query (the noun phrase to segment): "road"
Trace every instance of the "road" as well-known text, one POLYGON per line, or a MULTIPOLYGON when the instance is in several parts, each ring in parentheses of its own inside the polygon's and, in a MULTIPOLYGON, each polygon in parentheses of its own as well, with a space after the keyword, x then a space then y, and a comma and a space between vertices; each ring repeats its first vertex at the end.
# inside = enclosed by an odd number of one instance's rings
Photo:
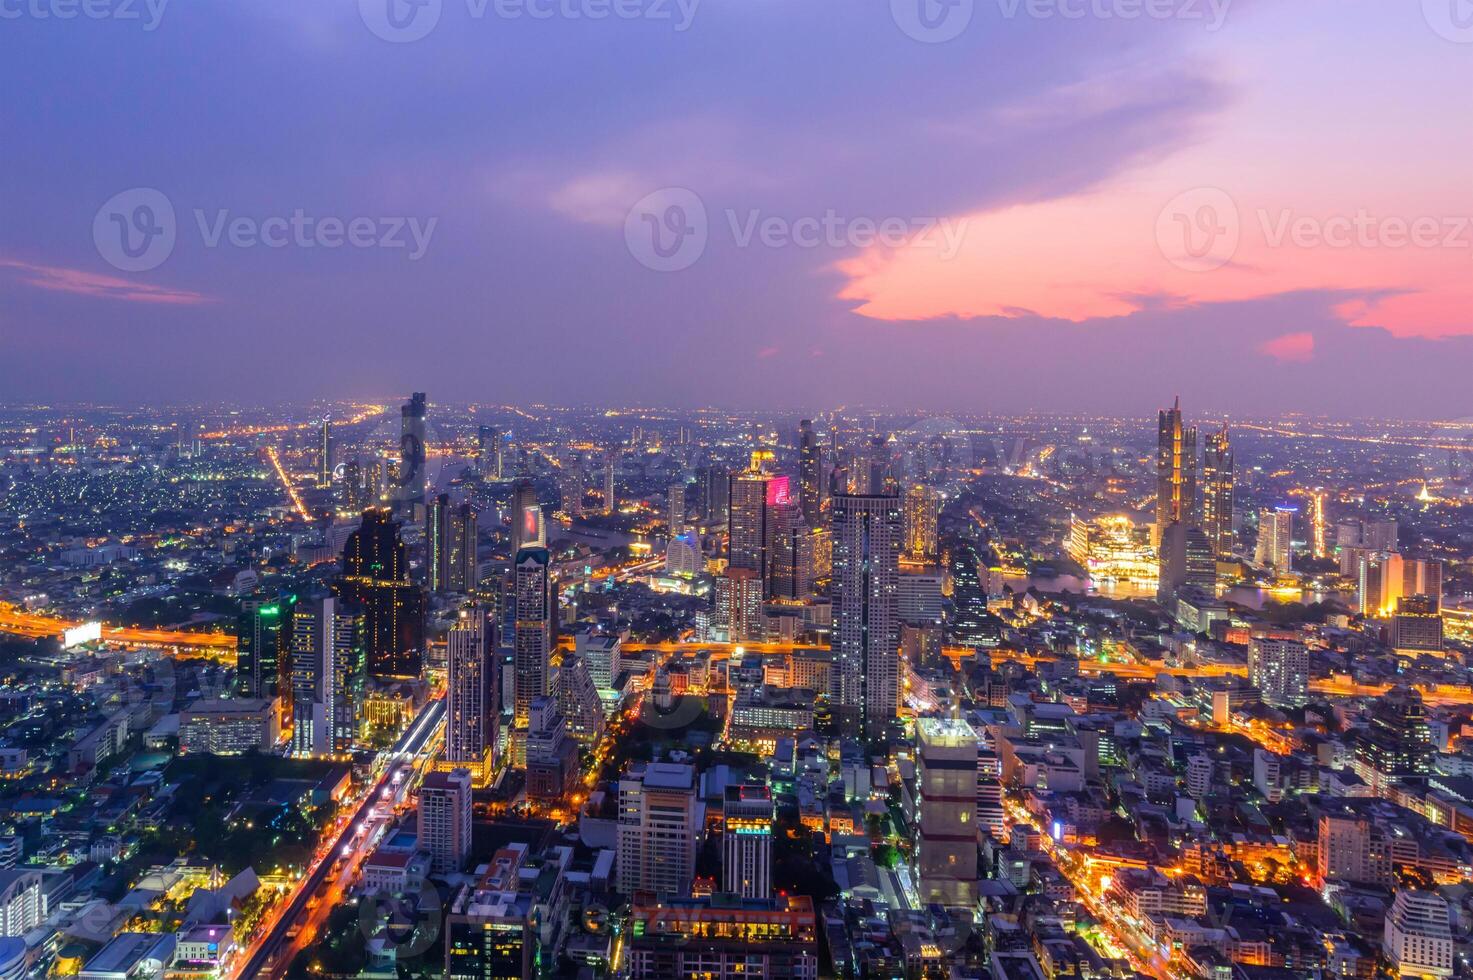
POLYGON ((351 818, 340 822, 330 840, 319 847, 315 863, 271 923, 244 956, 239 969, 232 974, 236 980, 279 976, 290 962, 292 955, 310 939, 313 931, 334 904, 333 897, 341 894, 341 881, 349 877, 373 847, 375 834, 357 833, 369 820, 386 787, 390 786, 396 774, 425 760, 425 752, 442 729, 445 715, 445 702, 443 696, 429 702, 394 747, 381 756, 382 771, 362 796, 351 818), (333 892, 309 911, 308 904, 337 868, 338 874, 333 880, 333 892), (300 933, 288 942, 293 923, 302 926, 300 933), (339 868, 339 856, 351 859, 339 868))
MULTIPOLYGON (((168 647, 208 654, 228 654, 233 658, 236 642, 234 636, 223 633, 138 629, 103 626, 102 642, 136 646, 168 647)), ((31 613, 0 601, 0 633, 36 638, 55 637, 80 623, 50 616, 31 613)))

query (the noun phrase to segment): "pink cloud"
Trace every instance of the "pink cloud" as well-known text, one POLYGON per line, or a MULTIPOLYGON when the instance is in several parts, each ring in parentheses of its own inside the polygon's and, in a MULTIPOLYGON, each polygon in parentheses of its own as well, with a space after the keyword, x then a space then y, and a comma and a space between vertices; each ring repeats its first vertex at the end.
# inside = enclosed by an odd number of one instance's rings
POLYGON ((1313 359, 1315 348, 1315 336, 1308 332, 1298 332, 1283 335, 1263 343, 1257 348, 1259 352, 1283 362, 1307 362, 1313 359))
POLYGON ((776 346, 768 346, 759 349, 756 355, 758 359, 769 359, 776 356, 780 352, 780 348, 776 346))
POLYGON ((17 270, 19 280, 29 286, 46 290, 127 302, 172 305, 194 305, 210 302, 209 298, 197 292, 160 286, 68 268, 37 264, 11 259, 0 259, 0 267, 17 270))

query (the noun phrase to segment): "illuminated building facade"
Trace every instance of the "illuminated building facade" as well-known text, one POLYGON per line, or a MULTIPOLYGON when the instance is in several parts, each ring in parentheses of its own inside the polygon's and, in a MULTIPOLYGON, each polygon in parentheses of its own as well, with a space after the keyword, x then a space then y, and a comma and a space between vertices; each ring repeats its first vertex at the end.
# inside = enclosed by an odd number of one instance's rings
POLYGON ((772 854, 772 836, 775 809, 770 789, 763 785, 744 784, 726 787, 724 794, 722 828, 722 891, 743 898, 767 898, 771 896, 772 854))
POLYGON ((690 893, 703 817, 697 794, 695 767, 688 765, 653 762, 640 765, 620 778, 618 786, 617 860, 617 890, 631 896, 640 891, 681 897, 690 893))
POLYGON ((326 596, 301 602, 293 614, 291 652, 292 754, 301 757, 322 757, 345 753, 352 748, 359 730, 364 686, 364 655, 359 640, 362 621, 337 597, 326 596))
POLYGON ((456 593, 466 595, 478 585, 477 565, 478 520, 476 510, 469 502, 452 504, 448 494, 439 494, 426 507, 426 567, 429 591, 439 594, 456 593))
POLYGON ((342 556, 343 576, 333 585, 335 593, 361 610, 364 617, 363 643, 369 675, 382 679, 418 677, 421 673, 425 608, 423 591, 411 581, 407 550, 399 535, 399 524, 391 519, 387 509, 373 508, 363 511, 360 527, 348 537, 342 556))
POLYGON ((1235 477, 1234 455, 1226 425, 1222 429, 1206 436, 1202 464, 1202 514, 1201 525, 1216 558, 1231 559, 1235 549, 1234 518, 1235 477))
POLYGON ((401 425, 400 456, 392 499, 399 506, 421 502, 425 493, 426 464, 425 423, 427 408, 427 395, 417 391, 401 409, 401 425))
POLYGON ((729 569, 715 580, 713 590, 713 626, 725 631, 726 641, 736 643, 763 640, 765 632, 762 609, 763 593, 763 582, 754 570, 743 568, 729 569))
POLYGON ((284 596, 281 600, 254 598, 243 601, 241 613, 237 620, 237 652, 236 689, 239 697, 251 699, 270 699, 287 690, 282 674, 289 670, 289 623, 293 599, 284 596))
POLYGON ((1195 428, 1185 428, 1178 398, 1173 407, 1160 412, 1158 420, 1157 481, 1155 541, 1159 542, 1167 526, 1175 522, 1190 526, 1197 524, 1196 498, 1197 486, 1197 432, 1195 428))
POLYGON ((924 564, 934 564, 939 556, 937 527, 940 499, 938 492, 934 488, 918 483, 908 487, 905 493, 903 510, 904 532, 904 544, 903 557, 906 562, 924 564))
POLYGON ((822 452, 811 420, 803 419, 799 427, 799 503, 803 522, 810 527, 817 526, 821 519, 823 474, 822 469, 822 452))
POLYGON ((1438 602, 1431 597, 1422 595, 1404 596, 1398 600, 1396 613, 1392 620, 1391 646, 1400 655, 1415 656, 1425 653, 1439 654, 1445 649, 1444 624, 1438 602))
POLYGON ((736 899, 729 896, 655 901, 653 895, 637 897, 630 914, 626 950, 630 980, 665 980, 676 977, 725 977, 748 976, 787 980, 818 980, 818 924, 810 896, 790 896, 767 899, 736 899))
POLYGON ((753 570, 764 581, 768 576, 769 506, 790 504, 789 484, 787 477, 774 477, 766 469, 771 454, 754 453, 749 468, 730 477, 728 527, 728 568, 753 570))
POLYGON ((432 870, 440 875, 460 872, 470 851, 472 823, 472 774, 466 769, 456 769, 450 772, 431 772, 426 774, 420 786, 418 803, 419 833, 419 847, 430 855, 432 870))
POLYGON ((517 553, 515 564, 515 659, 514 718, 517 729, 526 729, 530 718, 530 706, 534 699, 549 695, 554 605, 550 567, 550 556, 546 548, 525 548, 517 553))
POLYGON ((967 722, 958 718, 922 718, 917 721, 916 777, 918 800, 918 837, 914 858, 921 902, 971 910, 977 900, 978 797, 979 741, 976 732, 967 722))
POLYGON ((317 484, 318 489, 327 489, 331 487, 333 472, 331 426, 330 418, 324 418, 321 424, 317 484))
POLYGON ((1259 516, 1258 538, 1255 553, 1255 563, 1282 574, 1292 571, 1292 545, 1293 520, 1296 509, 1287 507, 1261 508, 1259 516))
POLYGON ((511 503, 511 542, 513 555, 527 548, 542 548, 546 546, 545 517, 534 487, 530 480, 518 480, 514 486, 511 503))
POLYGON ((1249 684, 1259 689, 1263 702, 1276 707, 1301 707, 1308 702, 1309 654, 1304 644, 1292 638, 1266 636, 1252 638, 1249 648, 1249 684))
POLYGON ((1088 520, 1072 515, 1067 548, 1068 555, 1087 571, 1091 579, 1096 581, 1123 582, 1154 586, 1158 577, 1158 562, 1154 551, 1150 545, 1148 528, 1138 528, 1128 516, 1117 515, 1088 520))
POLYGON ((499 714, 497 680, 491 653, 494 620, 481 607, 473 606, 447 632, 447 696, 445 762, 449 768, 464 768, 471 772, 475 785, 486 785, 493 769, 499 714))
POLYGON ((830 516, 833 533, 833 669, 831 677, 830 706, 841 732, 874 740, 886 739, 898 708, 899 662, 898 566, 901 531, 899 498, 892 493, 875 495, 840 494, 833 497, 830 516))

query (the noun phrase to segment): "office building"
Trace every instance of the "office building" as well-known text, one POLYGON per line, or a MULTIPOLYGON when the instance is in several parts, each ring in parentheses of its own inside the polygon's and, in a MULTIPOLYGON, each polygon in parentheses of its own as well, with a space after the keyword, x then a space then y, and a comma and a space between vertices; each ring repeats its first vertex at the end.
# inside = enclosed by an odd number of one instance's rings
POLYGON ((611 450, 606 458, 603 474, 603 513, 610 516, 617 507, 616 478, 617 450, 611 450))
POLYGON ((426 509, 426 568, 429 591, 439 594, 455 593, 464 594, 471 592, 478 584, 477 565, 477 546, 478 524, 477 512, 469 502, 452 504, 448 494, 440 494, 431 500, 426 509))
POLYGON ((1363 884, 1387 886, 1393 882, 1391 843, 1374 821, 1351 810, 1335 808, 1321 814, 1318 825, 1316 871, 1320 882, 1340 881, 1363 884))
POLYGON ((488 783, 494 767, 498 720, 500 715, 496 673, 491 652, 494 647, 494 618, 478 605, 464 612, 447 633, 447 688, 445 750, 444 759, 448 768, 463 768, 471 772, 474 785, 483 786, 488 783))
POLYGON ((527 844, 515 843, 496 851, 485 872, 475 884, 462 886, 452 900, 445 920, 446 946, 444 976, 450 980, 515 980, 536 975, 536 964, 540 951, 540 923, 536 923, 534 892, 521 884, 520 873, 527 864, 527 844))
POLYGON ((1156 518, 1154 540, 1159 543, 1169 524, 1178 523, 1190 527, 1198 524, 1196 505, 1197 480, 1196 429, 1184 427, 1179 397, 1172 408, 1159 413, 1158 426, 1156 518))
POLYGON ((744 784, 725 787, 722 820, 722 891, 743 898, 769 898, 772 892, 772 836, 775 810, 771 792, 765 785, 744 784))
POLYGON ((550 555, 545 548, 525 548, 517 553, 515 561, 515 630, 514 639, 515 661, 514 719, 517 729, 524 729, 529 725, 531 701, 553 693, 550 687, 551 656, 554 630, 555 599, 551 577, 550 555))
POLYGON ((1259 513, 1258 537, 1255 553, 1255 564, 1283 574, 1292 571, 1293 552, 1292 547, 1293 521, 1296 510, 1291 507, 1262 508, 1259 513))
POLYGON ((686 486, 683 481, 670 486, 667 491, 667 506, 666 521, 671 537, 682 533, 686 525, 686 486))
POLYGON ((503 443, 501 434, 497 428, 483 425, 478 427, 478 461, 480 473, 493 480, 503 480, 503 443))
POLYGON ((562 513, 569 521, 583 518, 584 483, 583 473, 569 462, 560 473, 558 482, 562 513))
POLYGON ((783 503, 775 503, 767 508, 767 540, 766 551, 768 562, 766 593, 768 598, 791 603, 806 600, 812 596, 815 573, 814 537, 810 528, 803 523, 799 506, 791 501, 783 503))
POLYGON ((1350 739, 1353 753, 1353 767, 1358 776, 1377 790, 1403 780, 1425 777, 1431 773, 1436 748, 1422 697, 1415 689, 1399 686, 1372 702, 1366 716, 1366 725, 1353 732, 1350 739))
POLYGON ((763 899, 736 899, 722 894, 701 898, 670 898, 658 900, 653 896, 637 896, 630 913, 626 947, 628 980, 669 980, 673 978, 721 978, 760 977, 766 980, 817 980, 819 975, 818 944, 819 925, 810 897, 797 895, 763 899))
POLYGON ((1399 523, 1394 520, 1367 521, 1362 525, 1360 545, 1374 551, 1395 552, 1399 551, 1399 523))
POLYGON ((727 642, 737 643, 759 641, 765 638, 765 628, 763 620, 763 581, 755 570, 744 568, 729 569, 721 576, 716 578, 713 585, 713 626, 724 633, 727 642))
POLYGON ((425 442, 426 429, 427 397, 425 393, 415 392, 410 401, 401 407, 401 427, 400 454, 392 497, 397 509, 422 502, 425 497, 427 452, 425 442))
POLYGON ((1360 610, 1365 616, 1383 618, 1393 615, 1403 597, 1421 596, 1427 598, 1440 612, 1443 595, 1443 570, 1441 561, 1406 558, 1395 552, 1372 552, 1367 550, 1357 553, 1358 591, 1360 610))
POLYGON ((1202 459, 1202 514, 1201 525, 1216 558, 1227 560, 1232 558, 1235 550, 1234 515, 1234 455, 1227 428, 1225 424, 1222 429, 1207 436, 1202 459))
POLYGON ((775 477, 765 469, 770 461, 770 454, 753 452, 751 465, 745 470, 730 477, 728 529, 728 567, 732 569, 750 569, 765 581, 768 575, 769 507, 790 502, 789 483, 787 477, 775 477))
POLYGON ((644 891, 676 898, 689 895, 703 822, 703 806, 698 802, 695 769, 689 765, 653 762, 639 765, 621 777, 618 787, 617 861, 617 890, 627 896, 644 891))
POLYGON ((977 901, 977 865, 978 829, 975 821, 978 806, 979 742, 977 734, 965 720, 950 718, 922 718, 917 720, 916 779, 919 814, 914 862, 921 903, 971 910, 977 901))
POLYGON ((321 423, 317 480, 317 489, 328 489, 332 486, 333 476, 333 465, 331 423, 330 418, 324 418, 321 423))
POLYGON ((514 484, 511 505, 511 548, 514 555, 527 548, 545 548, 547 543, 544 513, 534 486, 530 480, 522 479, 514 484))
POLYGON ((711 464, 703 471, 702 486, 702 518, 710 525, 717 526, 727 524, 729 517, 729 508, 731 471, 723 466, 711 464))
POLYGON ((560 709, 566 721, 568 736, 584 744, 594 744, 604 730, 605 717, 598 689, 588 660, 574 651, 565 652, 560 668, 558 685, 560 709))
POLYGON ((933 488, 924 484, 916 483, 907 488, 904 499, 903 512, 904 544, 902 557, 905 562, 928 565, 935 564, 939 557, 937 527, 940 502, 939 493, 933 488))
POLYGON ((893 494, 871 495, 840 494, 832 498, 830 517, 833 537, 833 566, 832 583, 833 617, 832 644, 834 663, 831 681, 830 705, 841 732, 874 740, 885 740, 896 715, 898 703, 899 665, 898 565, 901 529, 899 498, 893 494))
POLYGON ((1308 702, 1309 656, 1306 646, 1294 639, 1270 636, 1252 637, 1249 648, 1249 683, 1258 689, 1264 703, 1277 707, 1301 707, 1308 702))
POLYGON ((430 855, 432 870, 439 875, 461 872, 470 849, 472 826, 472 774, 466 769, 457 769, 449 772, 430 772, 425 775, 419 791, 418 816, 419 848, 430 855))
POLYGON ((287 597, 279 600, 253 596, 243 601, 237 623, 236 646, 237 655, 236 690, 240 697, 250 699, 271 699, 284 691, 282 673, 288 669, 286 651, 288 644, 288 626, 293 600, 287 597))
POLYGON ((342 559, 343 574, 334 584, 334 593, 360 610, 364 617, 362 640, 369 674, 380 679, 417 678, 421 670, 424 640, 425 603, 423 590, 411 581, 407 549, 400 538, 398 522, 392 521, 386 509, 370 508, 363 512, 360 527, 347 537, 342 559))
POLYGON ((325 596, 299 602, 292 620, 291 664, 292 729, 291 752, 298 757, 322 757, 346 754, 356 741, 364 701, 365 659, 361 641, 364 617, 338 597, 325 596))
POLYGON ((254 751, 266 754, 276 751, 279 735, 279 704, 273 699, 252 699, 239 698, 227 700, 197 699, 179 713, 179 754, 184 755, 198 753, 231 755, 254 751))
POLYGON ((1212 595, 1216 581, 1216 559, 1206 534, 1199 528, 1177 523, 1166 526, 1160 541, 1158 600, 1168 607, 1183 589, 1190 586, 1212 595))
POLYGON ((695 534, 689 532, 672 537, 667 544, 665 574, 691 577, 698 575, 705 571, 705 563, 701 548, 700 540, 695 534))
POLYGON ((1441 654, 1445 646, 1443 618, 1438 603, 1428 595, 1403 596, 1398 601, 1396 613, 1392 620, 1391 645, 1398 654, 1409 656, 1418 656, 1424 653, 1441 654))
POLYGON ((821 521, 823 477, 822 466, 822 451, 811 420, 803 419, 799 427, 799 504, 803 523, 810 527, 816 527, 821 521))
POLYGON ((1450 910, 1446 900, 1435 892, 1404 889, 1398 891, 1384 923, 1384 949, 1398 977, 1449 977, 1454 975, 1455 940, 1453 936, 1450 910))
POLYGON ((534 802, 551 803, 559 801, 570 789, 577 776, 578 751, 575 742, 568 737, 565 719, 559 707, 558 699, 546 696, 533 699, 529 707, 529 720, 526 744, 526 796, 534 802))

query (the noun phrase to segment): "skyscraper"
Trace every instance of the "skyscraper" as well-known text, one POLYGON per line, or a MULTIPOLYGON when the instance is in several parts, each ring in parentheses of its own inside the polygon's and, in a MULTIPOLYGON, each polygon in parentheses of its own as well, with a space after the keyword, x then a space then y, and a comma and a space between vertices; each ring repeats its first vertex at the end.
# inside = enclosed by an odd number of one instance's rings
POLYGON ((253 597, 243 601, 241 613, 237 620, 237 660, 236 689, 240 697, 250 699, 270 699, 284 692, 287 685, 282 683, 282 675, 289 667, 287 653, 289 645, 290 600, 275 600, 262 597, 253 597))
POLYGON ((426 566, 429 590, 436 593, 470 593, 478 583, 476 550, 478 529, 477 513, 469 502, 451 504, 448 494, 440 494, 432 500, 426 510, 426 537, 427 557, 426 566))
POLYGON ((715 580, 713 587, 713 618, 715 625, 724 629, 727 642, 739 643, 765 639, 762 618, 763 580, 754 570, 745 568, 728 568, 725 574, 715 580))
POLYGON ((702 498, 702 516, 710 524, 717 525, 724 524, 728 521, 731 472, 729 468, 713 464, 705 468, 703 475, 702 498))
POLYGON ((771 792, 766 785, 743 784, 725 787, 722 820, 722 891, 745 898, 770 898, 772 891, 772 838, 775 808, 771 792))
POLYGON ((695 769, 689 765, 655 762, 640 765, 619 780, 616 859, 618 891, 628 896, 643 890, 675 897, 689 895, 694 874, 700 825, 695 769))
POLYGON ((363 685, 363 654, 359 641, 360 619, 337 597, 325 596, 301 602, 292 618, 291 679, 293 731, 291 745, 293 755, 319 757, 345 753, 351 749, 356 735, 363 685))
POLYGON ((933 564, 939 559, 937 529, 939 505, 939 493, 933 488, 919 482, 908 487, 905 494, 903 511, 904 525, 904 558, 909 562, 924 564, 933 564))
POLYGON ((448 772, 429 772, 424 778, 420 788, 418 806, 419 846, 430 855, 432 870, 439 874, 452 874, 460 871, 470 850, 472 817, 472 774, 463 768, 448 772))
POLYGON ((576 520, 583 517, 584 480, 582 471, 569 462, 560 473, 558 482, 562 513, 570 520, 576 520))
POLYGON ((768 471, 771 461, 771 453, 755 452, 747 469, 730 477, 728 529, 728 567, 753 570, 764 580, 768 577, 769 507, 791 503, 790 483, 788 478, 775 476, 768 471))
POLYGON ((534 486, 530 480, 521 479, 515 483, 512 496, 511 550, 514 555, 526 548, 540 548, 546 545, 545 517, 534 486))
POLYGON ((1255 563, 1283 574, 1292 570, 1292 536, 1294 508, 1284 507, 1260 509, 1258 535, 1255 553, 1255 563))
POLYGON ((927 717, 917 720, 916 780, 919 799, 918 837, 914 860, 921 901, 970 911, 977 901, 977 830, 979 738, 966 720, 927 717))
POLYGON ((330 418, 324 418, 321 424, 318 473, 317 485, 319 489, 331 488, 333 471, 331 430, 331 422, 330 418))
POLYGON ((493 480, 501 480, 503 476, 503 446, 501 434, 497 428, 483 425, 478 427, 478 464, 481 473, 493 480))
POLYGON ((666 517, 671 536, 677 535, 684 530, 686 514, 686 484, 682 481, 669 486, 667 493, 667 513, 666 517))
POLYGON ((833 497, 830 514, 833 530, 833 664, 830 696, 832 712, 843 733, 878 741, 884 739, 897 712, 899 671, 898 565, 901 524, 899 501, 895 494, 862 495, 844 494, 833 497))
POLYGON ((517 729, 526 729, 530 716, 530 705, 534 699, 552 693, 549 689, 550 657, 552 648, 554 604, 550 571, 550 556, 546 548, 524 548, 517 553, 515 561, 515 593, 516 611, 514 644, 515 654, 514 718, 517 729))
POLYGON ((1234 456, 1227 428, 1225 424, 1220 431, 1207 435, 1202 468, 1203 486, 1202 528, 1216 557, 1226 560, 1232 557, 1234 550, 1234 456))
POLYGON ((1159 543, 1167 526, 1175 522, 1191 527, 1197 524, 1196 495, 1197 471, 1196 444, 1196 428, 1184 428, 1179 397, 1172 408, 1158 413, 1157 487, 1155 541, 1159 543))
POLYGON ((612 514, 617 506, 615 477, 616 477, 617 450, 610 450, 605 461, 603 480, 603 513, 607 515, 612 514))
POLYGON ((394 503, 402 506, 421 502, 424 498, 426 472, 425 421, 427 409, 427 395, 417 391, 401 409, 401 426, 400 457, 393 496, 394 503))
POLYGON ((363 513, 360 527, 347 538, 342 557, 343 574, 334 585, 334 593, 357 606, 364 614, 364 646, 369 674, 381 678, 419 677, 424 639, 424 593, 411 581, 407 550, 399 534, 399 525, 384 508, 368 508, 363 513))
POLYGON ((498 712, 494 663, 490 655, 495 620, 479 605, 464 612, 447 633, 447 697, 445 761, 449 768, 463 768, 471 772, 474 784, 485 785, 493 768, 498 712))
POLYGON ((800 422, 799 433, 799 501, 803 522, 810 526, 817 526, 821 518, 823 472, 821 448, 814 431, 812 421, 805 419, 800 422))

